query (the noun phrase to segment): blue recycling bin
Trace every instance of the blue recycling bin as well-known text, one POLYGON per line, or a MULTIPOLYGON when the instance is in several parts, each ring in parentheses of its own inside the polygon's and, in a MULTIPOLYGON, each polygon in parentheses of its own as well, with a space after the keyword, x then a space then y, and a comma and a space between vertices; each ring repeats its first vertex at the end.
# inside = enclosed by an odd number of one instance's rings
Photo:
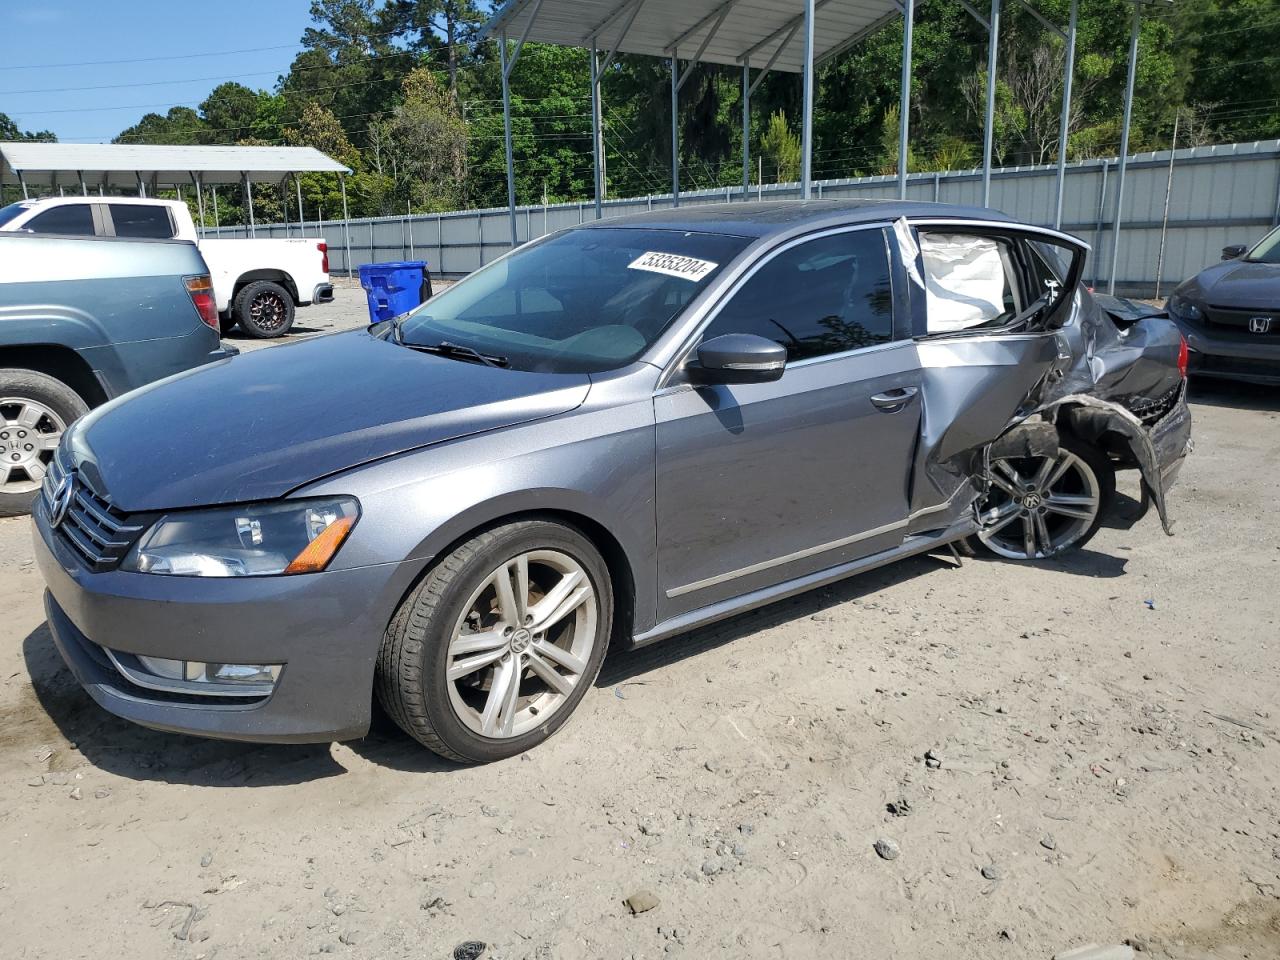
POLYGON ((376 323, 401 315, 417 307, 431 296, 431 284, 427 261, 402 261, 396 262, 362 264, 359 268, 361 284, 366 293, 371 322, 376 323))

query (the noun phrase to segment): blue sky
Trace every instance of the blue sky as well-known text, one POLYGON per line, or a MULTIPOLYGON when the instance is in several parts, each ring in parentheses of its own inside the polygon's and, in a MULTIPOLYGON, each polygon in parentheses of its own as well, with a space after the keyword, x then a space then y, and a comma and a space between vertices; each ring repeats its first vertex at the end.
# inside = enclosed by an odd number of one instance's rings
POLYGON ((0 0, 0 109, 26 130, 53 130, 62 140, 105 143, 148 112, 162 113, 175 104, 195 107, 219 81, 235 80, 253 88, 271 89, 297 53, 302 32, 310 24, 308 0, 0 0), (115 61, 157 57, 173 58, 146 62, 85 64, 89 61, 115 61))

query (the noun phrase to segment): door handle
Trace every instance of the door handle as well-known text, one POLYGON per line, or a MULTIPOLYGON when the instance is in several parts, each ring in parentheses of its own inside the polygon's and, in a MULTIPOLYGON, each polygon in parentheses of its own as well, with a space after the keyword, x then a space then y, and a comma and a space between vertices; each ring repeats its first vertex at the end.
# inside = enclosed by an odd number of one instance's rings
POLYGON ((890 413, 896 412, 904 408, 918 392, 918 387, 902 387, 893 389, 870 397, 872 403, 883 412, 890 413))

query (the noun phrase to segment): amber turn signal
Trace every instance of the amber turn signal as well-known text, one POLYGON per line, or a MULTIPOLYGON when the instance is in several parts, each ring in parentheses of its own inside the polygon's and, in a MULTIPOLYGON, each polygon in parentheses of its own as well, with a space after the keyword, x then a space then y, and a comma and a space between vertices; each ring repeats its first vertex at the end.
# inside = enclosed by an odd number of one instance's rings
POLYGON ((355 522, 356 517, 344 516, 336 519, 330 524, 293 559, 283 572, 287 575, 322 571, 327 565, 348 536, 355 522))

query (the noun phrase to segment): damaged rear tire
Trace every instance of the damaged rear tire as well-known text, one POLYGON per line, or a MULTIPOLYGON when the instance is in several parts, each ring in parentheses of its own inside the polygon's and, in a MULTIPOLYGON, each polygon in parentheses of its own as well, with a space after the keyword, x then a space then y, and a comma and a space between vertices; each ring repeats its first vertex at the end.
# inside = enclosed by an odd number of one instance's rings
POLYGON ((1096 533, 1114 497, 1115 475, 1112 466, 1097 448, 1064 434, 1055 455, 994 458, 991 463, 991 487, 979 510, 980 528, 972 543, 1006 559, 1035 560, 1058 556, 1084 546, 1096 533))

